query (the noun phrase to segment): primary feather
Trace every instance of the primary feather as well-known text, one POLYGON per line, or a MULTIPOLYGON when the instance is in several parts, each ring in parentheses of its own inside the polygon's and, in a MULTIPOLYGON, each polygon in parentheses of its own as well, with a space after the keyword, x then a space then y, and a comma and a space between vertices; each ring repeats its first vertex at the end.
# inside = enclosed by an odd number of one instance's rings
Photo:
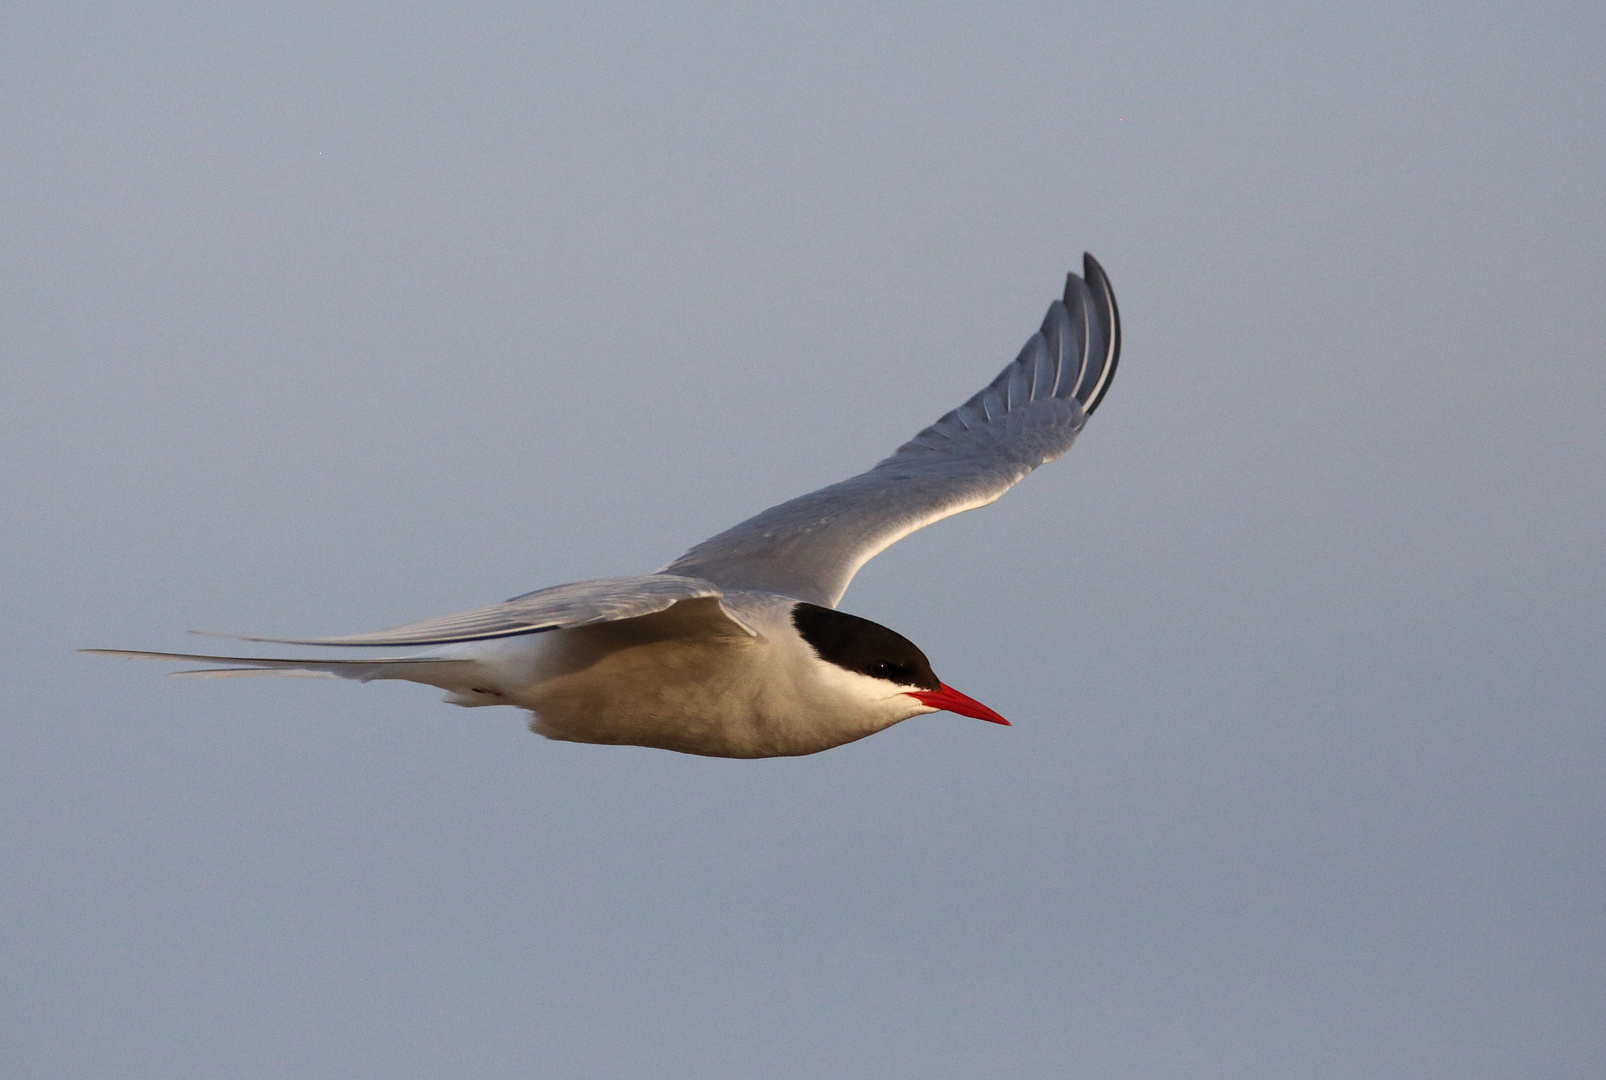
POLYGON ((472 659, 429 657, 408 657, 353 660, 256 658, 126 650, 84 649, 84 653, 131 658, 246 665, 239 668, 213 668, 172 673, 181 676, 299 675, 327 676, 366 682, 380 680, 405 680, 453 690, 471 687, 482 666, 472 659))
MULTIPOLYGON (((380 647, 445 645, 580 627, 654 614, 684 600, 721 596, 721 590, 706 581, 665 574, 600 579, 545 588, 494 605, 416 622, 382 631, 326 638, 286 638, 221 634, 205 635, 267 643, 351 647, 380 647)), ((724 615, 742 630, 752 632, 726 609, 724 615)))
POLYGON ((890 544, 936 520, 991 503, 1036 468, 1065 454, 1101 399, 1120 357, 1119 318, 1108 281, 1096 260, 1085 255, 1086 280, 1069 274, 1063 298, 1052 303, 1040 329, 987 387, 928 427, 869 471, 773 507, 693 547, 660 572, 694 576, 722 587, 771 591, 834 608, 859 567, 890 544))

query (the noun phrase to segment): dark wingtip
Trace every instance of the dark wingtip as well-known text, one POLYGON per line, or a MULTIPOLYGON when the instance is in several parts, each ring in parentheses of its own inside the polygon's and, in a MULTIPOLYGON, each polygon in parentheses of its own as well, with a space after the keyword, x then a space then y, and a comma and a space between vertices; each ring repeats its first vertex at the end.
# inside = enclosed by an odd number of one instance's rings
POLYGON ((1084 406, 1084 411, 1090 415, 1095 411, 1113 381, 1121 350, 1121 333, 1119 313, 1114 293, 1104 269, 1090 253, 1084 251, 1084 272, 1086 281, 1096 300, 1095 311, 1108 348, 1106 369, 1093 395, 1084 406))

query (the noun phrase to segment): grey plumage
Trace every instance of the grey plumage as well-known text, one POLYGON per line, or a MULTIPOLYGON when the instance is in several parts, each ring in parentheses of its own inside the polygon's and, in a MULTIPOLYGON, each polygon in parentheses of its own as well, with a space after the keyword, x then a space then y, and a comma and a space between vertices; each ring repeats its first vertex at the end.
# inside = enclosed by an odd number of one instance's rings
MULTIPOLYGON (((592 580, 550 587, 520 595, 498 604, 411 623, 382 631, 324 638, 287 638, 218 634, 205 635, 248 641, 288 644, 349 647, 380 647, 444 645, 580 627, 653 614, 684 600, 721 596, 721 590, 707 581, 661 573, 592 580)), ((740 619, 730 618, 741 627, 740 619)))
POLYGON ((440 686, 458 706, 512 704, 533 712, 532 728, 554 739, 631 744, 736 758, 811 753, 865 736, 916 714, 944 709, 1005 724, 1002 717, 938 681, 913 643, 871 622, 842 614, 811 621, 813 640, 798 630, 796 611, 834 609, 859 566, 896 540, 943 517, 991 503, 1036 468, 1065 454, 1110 385, 1120 352, 1119 318, 1107 279, 1095 259, 1084 257, 1085 279, 1074 274, 1020 354, 977 394, 927 427, 867 472, 777 505, 695 546, 656 574, 593 580, 541 589, 498 604, 369 633, 318 638, 240 637, 248 641, 336 647, 434 647, 427 655, 349 660, 287 659, 103 650, 87 652, 223 665, 180 675, 222 677, 256 674, 321 675, 364 681, 398 679, 440 686), (895 639, 922 657, 914 667, 886 643, 895 639), (849 636, 823 651, 821 641, 849 636))
POLYGON ((660 572, 698 577, 721 587, 771 591, 834 608, 859 567, 899 538, 942 518, 991 503, 1038 466, 1061 457, 1071 446, 1108 384, 1119 358, 1119 321, 1107 280, 1097 262, 1088 254, 1083 262, 1094 287, 1074 274, 1069 275, 1063 299, 1052 304, 1040 330, 986 388, 936 421, 867 472, 771 508, 693 547, 660 572))
POLYGON ((140 659, 174 660, 220 664, 243 664, 251 666, 240 668, 211 668, 171 673, 179 676, 202 677, 224 677, 254 675, 305 675, 350 679, 363 682, 388 679, 420 682, 444 687, 472 681, 471 669, 478 666, 474 660, 430 657, 369 658, 360 660, 302 659, 272 659, 126 650, 86 649, 78 651, 90 654, 140 659))

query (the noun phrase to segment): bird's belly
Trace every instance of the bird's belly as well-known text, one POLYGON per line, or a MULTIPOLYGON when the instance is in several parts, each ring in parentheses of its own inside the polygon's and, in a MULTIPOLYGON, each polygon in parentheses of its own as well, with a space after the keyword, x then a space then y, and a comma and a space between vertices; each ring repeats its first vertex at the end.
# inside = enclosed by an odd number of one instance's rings
POLYGON ((808 735, 763 708, 763 703, 740 679, 684 677, 684 671, 664 672, 649 684, 636 678, 640 668, 620 678, 619 663, 603 663, 586 672, 547 680, 528 695, 526 706, 532 711, 531 730, 552 739, 575 742, 642 746, 708 756, 743 758, 804 754, 826 749, 848 739, 808 735))
POLYGON ((620 642, 615 635, 578 632, 553 641, 539 677, 504 700, 532 711, 531 730, 552 739, 584 743, 643 746, 707 756, 742 758, 801 755, 817 752, 873 733, 854 720, 837 721, 816 711, 799 715, 765 678, 764 645, 745 637, 673 637, 650 641, 620 642))

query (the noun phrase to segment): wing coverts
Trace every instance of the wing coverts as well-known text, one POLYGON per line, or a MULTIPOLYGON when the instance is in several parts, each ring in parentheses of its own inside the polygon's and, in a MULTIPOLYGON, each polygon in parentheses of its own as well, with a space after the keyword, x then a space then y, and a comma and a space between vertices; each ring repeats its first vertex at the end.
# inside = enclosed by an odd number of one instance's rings
MULTIPOLYGON (((665 610, 683 600, 722 596, 721 589, 707 581, 667 574, 607 578, 556 586, 517 596, 500 604, 416 622, 379 632, 324 638, 282 638, 216 634, 238 640, 305 645, 368 647, 443 645, 579 627, 643 616, 665 610)), ((746 632, 752 632, 726 610, 725 615, 746 632)))
POLYGON ((1113 377, 1120 353, 1119 315, 1108 279, 1092 255, 1084 255, 1085 278, 1069 274, 1062 299, 1052 303, 1039 331, 987 387, 928 427, 867 472, 771 508, 699 544, 666 567, 661 573, 693 576, 722 587, 775 592, 833 608, 860 566, 898 539, 941 518, 991 503, 1035 468, 1063 455, 1099 404, 1113 377))

